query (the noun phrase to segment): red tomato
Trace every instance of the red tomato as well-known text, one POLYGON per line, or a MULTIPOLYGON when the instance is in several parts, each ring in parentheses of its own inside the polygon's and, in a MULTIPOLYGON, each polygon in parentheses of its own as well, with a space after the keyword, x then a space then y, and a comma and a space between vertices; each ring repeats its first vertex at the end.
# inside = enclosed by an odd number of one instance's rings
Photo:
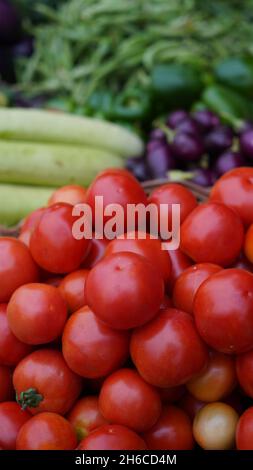
POLYGON ((177 279, 174 286, 173 295, 173 302, 176 307, 190 314, 193 314, 193 304, 195 295, 200 285, 208 278, 213 274, 221 270, 221 268, 217 265, 209 263, 200 263, 192 266, 185 270, 177 279))
POLYGON ((105 239, 99 239, 95 238, 96 234, 93 234, 93 237, 90 243, 90 248, 87 256, 83 264, 83 267, 90 269, 94 267, 102 258, 109 243, 109 240, 105 239))
POLYGON ((253 450, 253 407, 250 407, 242 414, 239 420, 236 431, 236 446, 238 450, 253 450))
POLYGON ((234 359, 221 353, 213 352, 210 355, 209 362, 205 370, 199 375, 188 382, 186 386, 190 393, 197 399, 201 401, 208 402, 221 401, 224 397, 228 396, 235 387, 237 382, 236 378, 235 363, 234 359))
POLYGON ((252 264, 253 262, 253 223, 249 228, 246 234, 245 241, 244 250, 247 258, 252 264))
POLYGON ((21 428, 27 421, 31 419, 30 413, 21 409, 17 403, 13 402, 5 402, 0 404, 0 445, 3 449, 8 450, 16 450, 16 441, 18 433, 21 428))
POLYGON ((151 194, 147 202, 154 204, 158 207, 159 217, 160 221, 161 213, 160 204, 168 204, 168 214, 166 211, 166 220, 163 220, 163 224, 165 228, 171 229, 172 223, 172 204, 180 204, 180 222, 182 223, 185 219, 193 210, 197 205, 197 201, 193 193, 183 186, 183 185, 175 183, 169 183, 161 186, 155 189, 151 194))
POLYGON ((68 185, 60 188, 54 191, 50 198, 48 202, 49 207, 50 206, 57 203, 61 203, 61 202, 70 204, 74 206, 74 205, 84 203, 86 202, 86 189, 81 186, 77 185, 68 185))
POLYGON ((2 237, 0 240, 0 283, 1 287, 0 292, 0 303, 8 302, 11 296, 16 289, 22 285, 31 282, 37 282, 39 274, 38 269, 27 247, 20 241, 13 238, 2 237))
POLYGON ((184 272, 187 268, 191 266, 193 262, 179 249, 175 250, 171 250, 170 249, 169 254, 171 261, 171 279, 169 288, 170 292, 173 288, 174 284, 176 280, 182 272, 184 272))
POLYGON ((197 263, 207 262, 217 264, 223 266, 229 266, 236 260, 240 253, 243 243, 244 233, 242 224, 238 216, 229 208, 222 204, 214 202, 200 205, 190 214, 182 225, 181 230, 181 250, 197 263))
POLYGON ((78 441, 89 435, 92 431, 105 424, 107 424, 107 422, 100 412, 98 405, 98 397, 94 396, 86 396, 75 403, 74 407, 72 408, 67 417, 69 421, 74 429, 77 436, 78 441))
POLYGON ((250 351, 239 355, 236 360, 236 370, 238 379, 241 386, 244 391, 249 397, 253 398, 253 350, 250 351))
POLYGON ((130 232, 126 235, 130 238, 124 238, 124 235, 110 242, 107 248, 106 247, 105 255, 110 255, 116 253, 126 252, 130 252, 138 254, 143 256, 153 264, 159 270, 161 275, 163 278, 165 283, 168 283, 170 279, 171 269, 171 263, 169 255, 167 251, 162 249, 162 242, 159 240, 150 238, 150 234, 142 232, 130 232), (131 239, 130 240, 131 235, 134 239, 131 239), (139 238, 141 237, 146 237, 145 238, 139 238))
POLYGON ((88 305, 100 319, 113 328, 122 329, 129 329, 144 324, 156 315, 158 311, 164 295, 164 283, 160 273, 150 261, 141 256, 134 253, 125 252, 121 253, 117 253, 107 256, 102 260, 91 270, 86 283, 86 288, 85 292, 88 305))
POLYGON ((197 327, 200 334, 206 343, 216 350, 229 354, 245 352, 253 347, 253 275, 249 272, 238 269, 226 269, 215 274, 205 281, 199 288, 196 294, 194 304, 194 314, 197 327))
MULTIPOLYGON (((102 172, 97 176, 88 189, 86 195, 86 203, 89 204, 93 212, 93 220, 94 222, 95 210, 95 200, 96 196, 103 196, 103 204, 104 208, 110 204, 118 204, 124 209, 124 225, 122 232, 126 231, 127 225, 127 204, 143 204, 146 206, 147 202, 147 198, 144 190, 132 174, 125 170, 119 169, 109 169, 102 172)), ((104 223, 110 220, 111 216, 104 216, 104 223)), ((143 223, 142 218, 140 223, 143 223)), ((132 226, 131 230, 135 229, 132 226)))
POLYGON ((167 309, 161 311, 160 315, 147 324, 135 330, 132 336, 130 347, 132 359, 139 372, 146 381, 159 387, 173 387, 185 383, 198 373, 206 366, 208 359, 208 353, 206 348, 196 330, 191 316, 185 313, 175 309, 167 309))
POLYGON ((64 357, 67 363, 72 370, 83 377, 92 378, 97 378, 106 376, 114 370, 120 367, 127 359, 129 352, 129 336, 128 332, 115 331, 99 320, 88 307, 84 307, 70 317, 66 324, 64 331, 62 340, 64 357))
POLYGON ((82 269, 69 274, 62 280, 60 284, 59 289, 68 306, 69 311, 72 313, 76 311, 82 307, 86 305, 85 290, 85 286, 88 274, 90 270, 82 269))
POLYGON ((157 390, 163 403, 165 404, 169 403, 173 403, 177 401, 184 395, 186 390, 184 385, 180 385, 178 386, 166 388, 157 388, 157 390))
POLYGON ((194 440, 193 438, 191 421, 185 412, 175 406, 165 406, 162 412, 159 419, 153 427, 143 435, 149 449, 154 450, 191 450, 194 446, 194 440))
POLYGON ((40 219, 42 215, 45 210, 45 208, 38 208, 29 214, 24 220, 22 224, 21 230, 21 234, 28 231, 28 230, 32 231, 40 219))
POLYGON ((139 433, 146 431, 152 427, 158 419, 161 412, 161 401, 158 393, 155 388, 145 382, 135 370, 129 369, 121 369, 110 375, 104 382, 101 389, 99 397, 99 409, 106 420, 115 424, 123 425, 139 433))
POLYGON ((58 337, 62 333, 67 317, 67 307, 65 302, 58 289, 52 286, 44 284, 35 283, 25 285, 16 290, 12 296, 8 305, 7 312, 8 322, 11 330, 18 339, 23 342, 28 344, 35 345, 47 343, 52 341, 58 337))
POLYGON ((19 433, 17 439, 17 450, 72 450, 76 448, 77 442, 75 434, 70 423, 63 417, 55 413, 45 412, 31 418, 28 422, 24 424, 19 433))
POLYGON ((31 346, 25 344, 18 340, 16 336, 12 332, 9 325, 7 318, 7 304, 0 304, 0 364, 10 366, 14 366, 20 362, 20 360, 31 352, 31 346))
POLYGON ((1 365, 0 366, 0 402, 4 402, 10 400, 13 396, 13 391, 14 393, 12 382, 12 375, 11 371, 8 367, 1 365))
POLYGON ((191 420, 192 421, 193 421, 196 415, 201 408, 207 404, 197 399, 189 393, 186 393, 181 399, 178 403, 179 407, 184 410, 191 420))
POLYGON ((71 408, 81 392, 82 383, 81 378, 72 372, 68 367, 59 351, 51 349, 41 349, 32 353, 21 361, 16 368, 13 375, 13 383, 19 400, 23 406, 27 406, 33 415, 43 411, 55 412, 64 415, 71 408))
POLYGON ((245 225, 247 226, 253 223, 253 168, 250 167, 246 168, 237 168, 230 171, 223 175, 216 183, 213 187, 210 197, 211 201, 216 201, 221 202, 234 209, 238 214, 245 225))
POLYGON ((119 425, 114 424, 112 425, 105 425, 98 428, 92 432, 89 436, 82 440, 79 445, 78 450, 143 450, 147 449, 146 445, 143 439, 134 432, 126 427, 119 425))
POLYGON ((72 228, 74 222, 78 220, 78 216, 72 216, 72 211, 73 207, 69 204, 63 203, 58 203, 46 209, 35 227, 30 242, 30 247, 32 255, 40 267, 52 273, 68 273, 78 268, 84 259, 89 247, 89 241, 84 238, 78 240, 73 237, 72 228))
POLYGON ((28 229, 21 231, 20 235, 18 236, 18 240, 22 242, 29 248, 30 246, 30 241, 33 230, 28 228, 28 229))

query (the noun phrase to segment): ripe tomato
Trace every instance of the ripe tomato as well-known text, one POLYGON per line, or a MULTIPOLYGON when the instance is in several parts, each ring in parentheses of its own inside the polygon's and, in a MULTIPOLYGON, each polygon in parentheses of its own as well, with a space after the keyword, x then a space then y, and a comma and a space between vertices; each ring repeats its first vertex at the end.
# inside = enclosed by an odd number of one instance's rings
POLYGON ((16 289, 22 285, 31 282, 37 282, 39 274, 38 269, 27 247, 20 241, 13 238, 3 237, 0 240, 0 287, 1 285, 0 294, 0 303, 8 302, 11 296, 16 289))
POLYGON ((236 168, 224 174, 216 183, 213 187, 210 197, 211 201, 219 201, 234 209, 238 214, 245 225, 247 226, 253 223, 253 168, 247 167, 249 168, 236 168))
POLYGON ((27 344, 36 345, 50 342, 57 338, 62 333, 64 325, 67 319, 67 307, 65 302, 58 289, 52 286, 44 284, 34 283, 25 285, 16 290, 11 298, 7 308, 7 316, 10 329, 19 340, 27 344))
POLYGON ((129 369, 121 369, 110 375, 104 382, 101 389, 99 397, 99 409, 106 420, 115 424, 123 425, 139 433, 146 431, 152 427, 158 419, 161 412, 161 401, 158 393, 155 388, 145 382, 135 370, 129 369))
POLYGON ((175 406, 165 406, 156 424, 148 431, 143 435, 144 439, 147 444, 149 449, 154 450, 191 450, 194 446, 194 441, 192 431, 192 427, 190 419, 184 411, 175 406))
POLYGON ((179 407, 184 410, 191 420, 192 421, 193 421, 196 415, 201 408, 207 404, 197 399, 189 393, 185 393, 178 403, 179 407))
POLYGON ((20 232, 21 232, 21 234, 27 231, 27 230, 31 230, 32 231, 40 219, 42 215, 45 210, 45 208, 38 208, 29 214, 24 220, 22 224, 20 232))
POLYGON ((197 327, 200 334, 206 343, 216 350, 229 354, 245 352, 253 347, 253 275, 249 272, 238 269, 227 269, 219 272, 213 275, 200 286, 196 294, 194 304, 194 314, 197 327))
POLYGON ((193 264, 192 260, 188 257, 179 249, 175 250, 170 250, 169 253, 170 258, 171 262, 171 279, 169 285, 169 290, 172 291, 175 282, 181 273, 193 264))
POLYGON ((205 370, 195 378, 191 379, 186 386, 190 393, 198 400, 206 402, 212 402, 221 400, 225 397, 228 396, 235 387, 237 382, 236 378, 235 363, 234 359, 229 356, 216 352, 211 352, 208 364, 205 370))
MULTIPOLYGON (((100 173, 99 173, 88 189, 86 195, 86 203, 90 205, 93 213, 93 221, 94 221, 96 202, 96 196, 103 196, 103 204, 104 208, 110 204, 118 204, 124 209, 124 226, 122 229, 122 234, 127 229, 127 204, 143 204, 146 206, 147 202, 147 198, 144 190, 132 174, 125 170, 119 169, 109 169, 100 173)), ((111 216, 104 216, 104 223, 110 220, 111 216)), ((143 221, 141 218, 141 224, 143 221)))
POLYGON ((30 247, 32 255, 40 267, 52 273, 68 273, 78 268, 84 259, 89 247, 89 241, 84 238, 78 240, 73 237, 72 230, 73 223, 78 220, 78 216, 72 216, 72 211, 73 207, 69 204, 63 203, 58 203, 45 209, 40 219, 36 225, 33 231, 30 242, 30 247))
POLYGON ((83 264, 83 267, 86 268, 90 269, 94 267, 103 257, 105 253, 106 248, 109 244, 109 240, 105 239, 97 239, 95 233, 93 233, 93 237, 90 243, 90 246, 88 254, 83 264))
POLYGON ((234 408, 224 403, 218 402, 214 402, 206 405, 202 407, 195 417, 193 424, 193 433, 196 441, 204 450, 228 450, 234 447, 236 428, 239 417, 234 408))
POLYGON ((208 359, 208 354, 207 349, 196 330, 191 316, 185 313, 175 309, 167 309, 162 311, 157 317, 147 324, 135 330, 133 333, 130 346, 131 356, 134 363, 141 376, 148 382, 159 387, 173 387, 185 383, 198 373, 206 366, 208 359))
POLYGON ((169 255, 167 251, 162 249, 162 242, 158 239, 152 239, 148 233, 140 232, 130 232, 126 235, 130 238, 129 239, 125 238, 124 239, 125 235, 123 235, 114 240, 110 242, 105 251, 105 255, 110 255, 116 253, 126 252, 130 252, 138 254, 143 256, 151 262, 159 271, 164 280, 165 283, 168 283, 170 279, 171 269, 171 263, 169 255), (130 239, 131 236, 134 239, 130 239), (142 238, 139 237, 146 237, 142 238))
POLYGON ((200 263, 192 266, 185 270, 177 279, 174 286, 173 295, 173 302, 176 308, 180 309, 190 314, 193 314, 193 304, 195 295, 200 285, 208 278, 213 274, 221 270, 221 268, 217 265, 209 263, 200 263))
POLYGON ((250 351, 239 355, 238 356, 236 360, 236 371, 237 375, 240 385, 244 391, 249 397, 253 398, 253 350, 250 351))
POLYGON ((8 450, 16 450, 16 441, 19 431, 24 424, 32 417, 28 411, 21 410, 18 404, 14 402, 5 402, 0 404, 0 445, 3 449, 8 450))
POLYGON ((64 358, 71 369, 78 374, 84 377, 91 378, 96 378, 103 377, 107 375, 124 364, 129 354, 129 336, 128 332, 123 332, 114 330, 99 320, 88 307, 84 307, 70 317, 66 324, 63 334, 62 342, 64 358))
POLYGON ((214 263, 225 267, 231 265, 238 257, 242 248, 244 235, 243 226, 239 218, 232 209, 220 203, 214 202, 200 205, 190 214, 182 225, 181 230, 181 250, 197 263, 204 263, 202 262, 214 263))
POLYGON ((253 407, 250 407, 242 414, 239 420, 236 431, 236 446, 238 450, 253 450, 253 407))
POLYGON ((10 366, 14 366, 20 362, 20 360, 31 352, 31 346, 23 343, 13 334, 10 328, 7 318, 7 304, 0 304, 0 364, 10 366))
POLYGON ((7 366, 0 365, 0 402, 4 402, 12 399, 14 393, 12 382, 12 374, 10 368, 6 367, 7 366))
POLYGON ((144 324, 156 315, 158 311, 164 295, 164 283, 160 273, 150 261, 135 253, 124 252, 108 255, 102 260, 91 270, 87 279, 85 292, 88 305, 100 319, 113 328, 122 329, 129 329, 144 324))
POLYGON ((59 351, 51 349, 41 349, 32 353, 21 361, 16 368, 13 375, 13 382, 20 404, 24 407, 28 406, 29 411, 34 414, 44 411, 49 411, 58 413, 63 415, 68 412, 78 397, 81 391, 82 383, 81 378, 72 372, 68 367, 59 351))
POLYGON ((88 274, 90 270, 82 269, 69 274, 60 282, 59 289, 68 306, 69 312, 73 313, 82 307, 86 305, 85 290, 85 286, 88 274))
POLYGON ((30 246, 30 241, 32 233, 33 230, 31 229, 25 229, 27 230, 23 230, 18 237, 18 240, 22 242, 29 248, 30 246))
POLYGON ((61 203, 61 202, 70 204, 74 206, 74 205, 84 203, 86 202, 86 189, 81 186, 77 185, 66 185, 54 191, 50 198, 48 202, 49 207, 50 206, 57 203, 61 203))
POLYGON ((105 424, 107 424, 107 422, 100 412, 98 404, 98 396, 86 396, 75 403, 74 407, 72 408, 67 417, 68 420, 71 424, 75 431, 78 441, 89 435, 92 431, 105 424))
POLYGON ((180 385, 178 386, 166 388, 157 388, 157 390, 163 403, 165 404, 177 402, 185 393, 186 389, 184 385, 180 385))
POLYGON ((159 218, 159 222, 161 217, 164 219, 162 223, 165 228, 171 230, 172 224, 172 204, 180 204, 180 222, 182 223, 185 219, 193 210, 197 205, 197 201, 193 193, 183 186, 183 185, 175 183, 169 183, 161 186, 157 188, 153 191, 148 199, 148 203, 155 204, 158 208, 159 218), (166 220, 165 215, 161 214, 160 204, 168 204, 168 212, 166 212, 166 220))
POLYGON ((244 250, 247 258, 252 264, 253 262, 253 223, 249 228, 246 234, 245 241, 244 250))
POLYGON ((72 450, 76 448, 77 442, 74 431, 70 423, 63 417, 55 413, 45 412, 31 418, 28 422, 23 425, 18 434, 16 446, 18 450, 72 450))
POLYGON ((146 445, 143 439, 139 436, 133 431, 124 426, 114 424, 112 425, 105 425, 100 427, 95 430, 87 437, 83 439, 79 445, 78 450, 143 450, 147 449, 146 445))

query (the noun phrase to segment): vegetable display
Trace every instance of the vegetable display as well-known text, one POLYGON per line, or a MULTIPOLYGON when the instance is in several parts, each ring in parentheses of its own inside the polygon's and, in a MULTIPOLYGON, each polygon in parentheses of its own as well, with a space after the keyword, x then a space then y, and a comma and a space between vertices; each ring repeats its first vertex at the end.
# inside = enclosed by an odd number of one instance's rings
MULTIPOLYGON (((77 185, 55 190, 47 205, 30 213, 23 221, 17 238, 0 237, 0 448, 12 450, 192 450, 197 446, 207 450, 253 449, 253 425, 251 401, 253 397, 253 186, 253 168, 245 167, 232 169, 216 182, 207 202, 199 204, 189 189, 177 183, 168 182, 147 195, 132 174, 123 169, 109 169, 99 174, 86 191, 77 185), (78 216, 72 214, 74 203, 86 201, 95 215, 95 196, 103 196, 106 204, 121 204, 122 220, 126 224, 128 204, 154 204, 162 217, 162 204, 180 204, 182 210, 180 247, 173 251, 162 245, 166 241, 139 230, 136 219, 132 231, 106 239, 106 225, 115 223, 114 215, 104 214, 101 233, 93 233, 91 239, 73 236, 72 228, 78 216)), ((166 221, 171 225, 173 218, 172 211, 166 221)))

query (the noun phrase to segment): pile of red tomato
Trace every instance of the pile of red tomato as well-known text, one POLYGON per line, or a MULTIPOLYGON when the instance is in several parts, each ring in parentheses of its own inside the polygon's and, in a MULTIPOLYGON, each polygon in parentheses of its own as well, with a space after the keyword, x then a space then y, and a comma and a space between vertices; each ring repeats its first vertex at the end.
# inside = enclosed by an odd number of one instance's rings
POLYGON ((208 202, 199 205, 191 192, 180 184, 169 183, 157 189, 148 197, 134 177, 124 170, 108 170, 99 175, 86 191, 78 187, 66 187, 55 192, 48 206, 29 215, 23 223, 19 239, 1 237, 0 242, 0 449, 35 450, 49 449, 118 450, 158 449, 163 450, 193 449, 198 446, 204 449, 253 449, 253 179, 253 168, 234 169, 222 177, 213 188, 208 202), (72 214, 73 204, 85 202, 93 209, 96 195, 104 196, 104 204, 119 203, 125 211, 128 203, 155 203, 158 209, 161 203, 179 203, 181 207, 181 248, 170 252, 163 250, 159 239, 133 237, 129 239, 121 236, 113 240, 75 239, 71 233, 75 218, 72 214))

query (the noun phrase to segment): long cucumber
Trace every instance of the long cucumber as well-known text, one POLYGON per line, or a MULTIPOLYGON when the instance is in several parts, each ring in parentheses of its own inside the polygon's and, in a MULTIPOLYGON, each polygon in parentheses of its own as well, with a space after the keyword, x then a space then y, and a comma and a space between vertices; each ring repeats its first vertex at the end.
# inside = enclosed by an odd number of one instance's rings
POLYGON ((85 186, 89 184, 98 172, 110 167, 123 167, 123 160, 118 156, 101 149, 92 148, 77 146, 50 144, 43 144, 22 142, 4 141, 0 141, 0 182, 37 185, 46 186, 60 186, 68 184, 79 184, 85 186))
POLYGON ((58 113, 42 110, 12 108, 10 109, 0 109, 0 138, 14 140, 31 141, 64 144, 82 145, 104 149, 108 151, 123 157, 133 156, 137 156, 141 154, 143 150, 143 144, 140 138, 133 133, 118 125, 92 118, 81 117, 63 113, 58 113))
POLYGON ((19 222, 24 217, 31 212, 36 209, 47 205, 47 202, 55 188, 48 188, 16 185, 4 184, 0 184, 0 224, 8 226, 12 226, 19 222))

